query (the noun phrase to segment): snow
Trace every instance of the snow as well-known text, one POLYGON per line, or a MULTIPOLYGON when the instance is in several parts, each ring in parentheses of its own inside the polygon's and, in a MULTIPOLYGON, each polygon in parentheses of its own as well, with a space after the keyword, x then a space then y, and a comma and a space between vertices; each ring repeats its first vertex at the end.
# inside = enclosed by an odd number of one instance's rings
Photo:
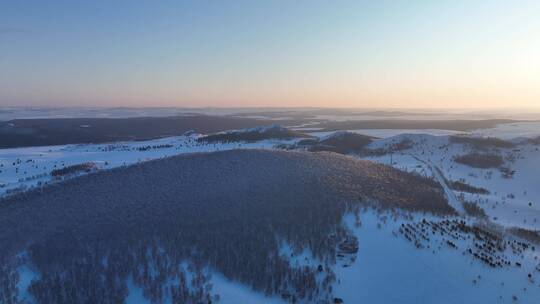
POLYGON ((347 135, 352 133, 352 132, 342 130, 338 131, 332 132, 323 136, 319 137, 319 141, 320 139, 321 141, 335 138, 339 138, 347 135))
MULTIPOLYGON (((515 160, 506 164, 516 172, 512 179, 503 178, 497 169, 478 169, 455 163, 452 157, 472 151, 469 146, 458 144, 450 144, 447 136, 439 136, 424 134, 402 134, 374 141, 369 147, 374 149, 388 147, 403 140, 411 140, 414 148, 388 155, 365 157, 370 160, 391 165, 401 170, 416 172, 423 175, 435 177, 440 183, 446 180, 461 180, 474 186, 488 189, 492 193, 483 195, 454 192, 442 183, 450 202, 455 209, 461 211, 460 204, 456 202, 455 197, 479 203, 493 221, 506 226, 517 226, 530 229, 540 229, 540 191, 538 175, 540 171, 540 156, 539 147, 531 144, 521 144, 515 149, 499 149, 495 152, 505 156, 512 156, 515 160)), ((223 143, 209 144, 196 142, 200 135, 188 134, 183 136, 170 137, 146 141, 130 142, 119 142, 108 144, 89 144, 54 146, 7 149, 0 149, 0 195, 18 188, 25 189, 53 181, 50 175, 52 170, 86 162, 94 162, 99 170, 128 165, 143 161, 186 153, 205 152, 243 148, 273 148, 276 144, 292 142, 283 140, 268 140, 251 143, 223 143)), ((268 130, 268 126, 256 130, 268 130)), ((329 133, 334 135, 345 131, 329 133)))
POLYGON ((248 287, 239 283, 230 281, 222 275, 218 273, 214 273, 212 276, 213 292, 220 295, 220 304, 236 304, 243 303, 258 304, 260 303, 279 304, 287 303, 276 296, 272 297, 267 297, 260 293, 253 291, 248 287))
MULTIPOLYGON (((261 293, 259 293, 240 283, 231 281, 220 273, 215 271, 207 270, 211 275, 210 283, 212 284, 212 295, 219 295, 219 304, 229 304, 248 303, 257 304, 261 303, 280 304, 285 304, 286 302, 276 296, 268 297, 261 293)), ((142 288, 136 285, 131 278, 127 280, 127 285, 129 293, 125 304, 148 304, 151 302, 144 297, 142 288)), ((184 273, 187 274, 187 278, 188 285, 191 280, 190 272, 185 269, 187 265, 183 265, 184 273)), ((172 304, 172 299, 168 297, 164 299, 164 304, 172 304)))
MULTIPOLYGON (((371 211, 361 213, 361 227, 355 227, 352 215, 344 219, 359 241, 359 250, 355 263, 337 263, 334 267, 338 280, 334 285, 334 295, 350 303, 514 303, 513 296, 517 297, 517 303, 536 303, 540 297, 539 282, 540 274, 533 269, 539 262, 539 252, 525 251, 523 255, 506 252, 514 260, 521 260, 523 267, 490 268, 458 249, 437 245, 441 239, 435 239, 433 249, 419 249, 396 232, 400 224, 411 220, 404 217, 387 221, 381 226, 381 215, 371 211), (534 272, 534 284, 526 278, 529 272, 534 272)), ((477 202, 485 211, 492 222, 503 227, 521 227, 540 231, 540 155, 539 146, 525 143, 511 149, 491 149, 506 158, 506 166, 516 171, 512 179, 504 178, 497 169, 477 169, 453 162, 455 156, 471 152, 474 148, 466 145, 451 143, 448 137, 456 132, 443 130, 348 130, 348 131, 381 138, 368 145, 372 149, 387 148, 404 140, 413 141, 412 148, 390 154, 363 158, 389 165, 402 170, 432 177, 441 184, 450 203, 467 222, 476 221, 464 215, 461 200, 477 202), (450 189, 447 181, 459 181, 490 190, 488 195, 464 193, 450 189)), ((272 149, 276 144, 292 142, 281 140, 269 140, 252 143, 231 143, 209 144, 196 142, 200 135, 189 134, 146 141, 22 148, 0 150, 0 195, 18 187, 30 187, 46 182, 52 182, 50 174, 52 170, 86 162, 94 162, 102 170, 180 154, 246 148, 259 148, 272 149)), ((285 303, 278 297, 267 297, 241 284, 229 280, 217 272, 212 272, 213 293, 221 295, 219 303, 285 303)), ((514 123, 472 132, 473 136, 494 136, 505 138, 533 136, 540 131, 540 123, 514 123)), ((19 282, 19 299, 30 299, 26 290, 35 275, 29 267, 22 266, 17 269, 21 278, 19 282)), ((318 263, 306 250, 291 257, 292 249, 283 243, 282 254, 291 258, 291 263, 302 265, 318 263)), ((144 297, 141 289, 128 280, 129 295, 126 303, 150 303, 144 297)), ((412 214, 415 219, 425 217, 437 220, 434 216, 412 214)), ((466 248, 468 240, 460 240, 457 247, 466 248)), ((335 132, 315 132, 316 136, 323 137, 335 132)), ((264 132, 274 126, 251 129, 264 132)))
MULTIPOLYGON (((441 136, 446 135, 450 135, 463 134, 463 132, 450 130, 436 129, 352 129, 346 131, 359 134, 370 136, 378 138, 387 138, 396 136, 402 134, 423 134, 441 136)), ((337 131, 319 131, 317 132, 310 132, 307 134, 321 138, 328 136, 337 131)))
POLYGON ((511 169, 516 171, 514 177, 510 179, 503 178, 496 170, 486 170, 469 168, 463 165, 455 164, 450 168, 447 163, 445 169, 448 176, 455 180, 460 178, 470 183, 490 190, 492 194, 483 196, 473 195, 464 195, 468 200, 475 200, 479 199, 483 200, 484 209, 493 218, 497 218, 496 222, 508 226, 519 226, 525 228, 537 230, 540 229, 540 179, 538 175, 540 171, 540 153, 535 146, 529 145, 523 145, 520 150, 518 159, 514 163, 510 164, 511 169))
MULTIPOLYGON (((516 123, 512 123, 500 124, 493 128, 479 129, 468 132, 440 129, 355 129, 347 130, 347 131, 383 139, 396 136, 403 134, 410 134, 442 136, 457 135, 461 134, 480 137, 495 137, 506 140, 510 140, 518 138, 534 138, 540 136, 540 122, 518 122, 516 123)), ((295 128, 295 130, 300 130, 309 132, 309 134, 320 138, 326 136, 336 131, 319 131, 321 128, 295 128)))
MULTIPOLYGON (((471 239, 464 237, 456 241, 457 249, 444 245, 445 238, 433 235, 430 242, 431 248, 418 248, 397 232, 401 224, 418 222, 423 219, 439 221, 444 219, 432 215, 404 213, 378 213, 370 208, 360 212, 360 225, 356 225, 355 215, 349 214, 344 218, 344 222, 359 241, 359 250, 353 263, 338 263, 333 266, 337 279, 333 289, 334 296, 343 299, 345 303, 401 303, 405 304, 422 303, 465 303, 514 303, 513 296, 517 297, 519 303, 535 303, 540 295, 538 283, 540 274, 534 270, 540 257, 540 252, 529 249, 517 254, 508 249, 504 253, 513 261, 521 261, 521 268, 513 265, 500 268, 491 268, 466 253, 465 248, 472 247, 471 239), (533 274, 532 280, 527 277, 529 272, 533 274)), ((228 280, 221 274, 214 271, 211 276, 212 294, 218 294, 220 299, 217 303, 226 304, 248 303, 253 304, 265 303, 282 304, 286 302, 277 296, 268 297, 242 284, 228 280)), ((25 265, 18 268, 21 279, 18 285, 20 292, 18 299, 33 303, 26 290, 36 274, 25 265)), ((127 280, 128 293, 126 304, 142 304, 151 303, 144 296, 141 288, 135 285, 132 279, 127 280)), ((312 259, 310 252, 304 251, 290 261, 298 259, 301 264, 316 267, 318 261, 312 259)), ((286 255, 290 255, 292 249, 285 245, 282 252, 286 255)), ((471 218, 465 221, 471 224, 471 218)), ((169 297, 164 303, 170 303, 169 297)))
POLYGON ((325 128, 317 127, 291 127, 290 129, 297 131, 302 131, 300 132, 309 131, 319 131, 324 129, 325 128))
POLYGON ((186 153, 206 152, 235 149, 271 148, 278 143, 291 143, 295 140, 267 140, 250 143, 197 143, 198 134, 189 134, 184 136, 169 137, 145 141, 120 142, 104 144, 83 144, 4 149, 0 149, 0 196, 16 189, 25 189, 51 182, 51 171, 73 165, 88 162, 94 162, 99 170, 134 164, 139 162, 186 153))
POLYGON ((18 296, 18 300, 23 303, 32 302, 34 298, 29 294, 28 289, 30 287, 32 280, 36 279, 38 278, 38 274, 30 269, 27 265, 23 265, 18 268, 19 280, 17 286, 19 292, 18 296))
POLYGON ((538 173, 540 169, 540 156, 539 147, 531 144, 522 144, 512 149, 496 149, 492 152, 516 160, 512 161, 507 160, 505 165, 516 172, 512 179, 504 178, 498 169, 479 169, 460 164, 453 161, 455 156, 464 154, 475 150, 467 145, 457 144, 451 144, 447 136, 439 136, 408 134, 402 134, 397 136, 375 141, 369 147, 374 149, 389 147, 403 140, 411 140, 414 148, 380 156, 363 157, 367 159, 392 166, 404 171, 413 172, 429 177, 433 177, 440 182, 445 190, 450 203, 459 211, 454 196, 478 203, 485 211, 492 221, 507 227, 516 226, 536 230, 540 230, 540 191, 538 173), (463 193, 449 189, 443 179, 455 181, 461 180, 476 187, 481 187, 490 191, 490 195, 484 195, 463 193))
MULTIPOLYGON (((390 221, 378 228, 378 215, 371 211, 361 215, 362 226, 353 230, 360 243, 357 261, 349 267, 335 269, 340 282, 334 288, 336 296, 341 297, 345 303, 489 303, 513 303, 512 296, 516 295, 520 303, 536 303, 540 296, 540 291, 536 285, 527 279, 527 274, 535 264, 538 253, 527 252, 523 268, 509 267, 501 269, 493 269, 464 255, 461 250, 443 246, 435 253, 428 249, 417 249, 414 245, 403 238, 392 234, 403 220, 390 221), (478 281, 475 285, 472 280, 478 281)), ((352 223, 352 218, 348 218, 348 222, 352 223)))
POLYGON ((520 122, 518 123, 514 123, 500 124, 493 128, 473 130, 470 134, 477 136, 491 137, 495 137, 508 140, 518 138, 532 138, 540 136, 540 122, 520 122))
POLYGON ((127 297, 125 301, 126 304, 151 304, 150 300, 149 300, 144 297, 143 290, 142 288, 138 286, 134 283, 132 278, 129 278, 127 282, 128 293, 127 297))
POLYGON ((429 160, 425 161, 418 157, 413 155, 414 158, 425 164, 433 176, 443 189, 447 200, 449 205, 461 215, 465 215, 465 211, 461 203, 456 196, 454 192, 450 188, 446 181, 444 176, 440 168, 433 164, 429 160))

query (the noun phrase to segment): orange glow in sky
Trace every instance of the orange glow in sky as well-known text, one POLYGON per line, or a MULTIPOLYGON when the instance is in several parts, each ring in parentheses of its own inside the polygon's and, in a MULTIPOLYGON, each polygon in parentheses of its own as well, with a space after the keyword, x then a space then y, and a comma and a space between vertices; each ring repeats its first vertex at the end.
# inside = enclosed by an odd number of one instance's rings
POLYGON ((188 1, 165 3, 130 1, 69 3, 50 1, 15 2, 0 11, 0 105, 63 106, 153 106, 216 107, 276 106, 439 108, 540 107, 540 1, 460 1, 298 1, 226 1, 220 2, 188 1))

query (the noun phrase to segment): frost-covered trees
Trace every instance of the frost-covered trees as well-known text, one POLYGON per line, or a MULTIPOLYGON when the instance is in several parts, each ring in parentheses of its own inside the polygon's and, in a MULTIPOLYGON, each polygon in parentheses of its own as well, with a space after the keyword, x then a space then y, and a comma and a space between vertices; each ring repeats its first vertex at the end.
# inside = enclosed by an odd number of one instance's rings
MULTIPOLYGON (((214 271, 263 293, 275 295, 290 295, 288 301, 330 299, 335 277, 329 265, 335 264, 338 247, 349 237, 342 221, 344 214, 366 204, 375 203, 382 208, 399 207, 445 214, 453 212, 446 202, 438 185, 433 181, 387 167, 334 154, 267 151, 230 151, 217 153, 180 156, 87 175, 41 189, 13 196, 0 201, 0 272, 1 296, 5 299, 14 299, 16 282, 14 257, 25 251, 25 263, 40 275, 30 284, 29 291, 40 303, 122 303, 128 292, 128 281, 140 287, 145 297, 158 304, 169 298, 175 303, 210 303, 215 297, 209 274, 214 271), (280 250, 284 242, 294 249, 311 251, 324 267, 295 265, 280 250)), ((346 242, 348 250, 354 250, 355 242, 346 242)))

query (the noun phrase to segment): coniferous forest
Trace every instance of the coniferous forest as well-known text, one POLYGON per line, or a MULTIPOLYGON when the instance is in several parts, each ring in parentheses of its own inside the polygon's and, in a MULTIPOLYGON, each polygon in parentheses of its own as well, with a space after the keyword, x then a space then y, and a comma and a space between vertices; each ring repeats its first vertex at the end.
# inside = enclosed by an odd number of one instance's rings
POLYGON ((336 278, 331 268, 341 244, 349 238, 349 233, 342 220, 346 213, 368 205, 383 209, 396 208, 450 215, 454 211, 447 203, 439 185, 430 179, 396 170, 389 167, 332 153, 316 153, 254 150, 232 151, 183 155, 90 174, 6 198, 0 202, 0 303, 17 303, 18 269, 24 265, 39 275, 30 283, 29 292, 40 303, 123 303, 128 293, 128 281, 142 288, 144 295, 155 304, 169 298, 174 303, 213 303, 220 297, 212 289, 210 275, 214 271, 268 295, 278 295, 292 302, 333 302, 332 286, 336 278), (291 262, 290 253, 283 253, 283 246, 289 246, 293 253, 308 249, 321 264, 314 267, 300 266, 291 262))

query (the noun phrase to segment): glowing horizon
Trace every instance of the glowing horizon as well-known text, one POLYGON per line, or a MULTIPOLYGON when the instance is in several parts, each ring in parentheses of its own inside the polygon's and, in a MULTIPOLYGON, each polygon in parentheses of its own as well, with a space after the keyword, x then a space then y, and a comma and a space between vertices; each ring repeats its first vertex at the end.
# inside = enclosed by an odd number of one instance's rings
POLYGON ((1 5, 0 17, 0 106, 114 106, 137 107, 171 106, 176 107, 328 107, 351 108, 540 108, 540 7, 539 1, 463 1, 267 1, 233 1, 229 2, 185 1, 181 2, 107 1, 10 1, 1 5))

